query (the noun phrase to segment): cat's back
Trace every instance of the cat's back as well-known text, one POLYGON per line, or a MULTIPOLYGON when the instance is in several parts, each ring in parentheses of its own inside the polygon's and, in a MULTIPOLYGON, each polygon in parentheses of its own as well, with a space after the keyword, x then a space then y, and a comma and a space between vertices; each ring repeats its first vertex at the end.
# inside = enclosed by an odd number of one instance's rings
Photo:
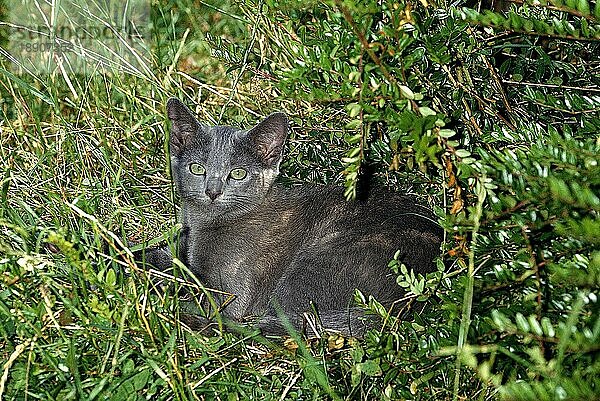
POLYGON ((284 188, 275 184, 270 197, 271 208, 276 214, 291 215, 296 215, 299 219, 307 222, 309 226, 337 227, 352 232, 389 231, 418 230, 429 233, 436 237, 441 237, 443 231, 436 222, 434 216, 429 208, 421 204, 413 197, 379 187, 374 188, 365 199, 346 200, 344 196, 344 188, 338 186, 324 185, 306 185, 289 188, 284 188))
POLYGON ((417 270, 428 270, 432 266, 431 256, 439 250, 443 232, 429 209, 416 202, 415 198, 381 188, 374 188, 365 199, 345 200, 342 187, 322 185, 306 185, 299 187, 286 188, 274 186, 270 198, 273 215, 269 217, 273 224, 285 224, 291 237, 297 238, 301 252, 311 248, 313 252, 322 252, 332 257, 344 257, 352 248, 364 254, 382 255, 388 261, 398 249, 407 256, 409 264, 417 270))
MULTIPOLYGON (((396 284, 396 277, 387 265, 397 252, 398 259, 410 269, 423 274, 435 270, 434 257, 438 255, 442 236, 442 231, 427 208, 421 206, 410 197, 382 189, 374 189, 366 199, 349 201, 344 198, 343 188, 328 186, 306 186, 288 189, 275 186, 266 207, 273 212, 268 216, 270 226, 288 234, 279 237, 281 247, 284 242, 287 248, 276 269, 279 273, 275 293, 277 299, 287 299, 291 309, 303 310, 312 300, 323 309, 330 310, 347 307, 355 289, 374 296, 380 301, 391 302, 400 298, 404 293, 404 289, 396 284)), ((268 229, 263 232, 261 239, 270 235, 268 229)))

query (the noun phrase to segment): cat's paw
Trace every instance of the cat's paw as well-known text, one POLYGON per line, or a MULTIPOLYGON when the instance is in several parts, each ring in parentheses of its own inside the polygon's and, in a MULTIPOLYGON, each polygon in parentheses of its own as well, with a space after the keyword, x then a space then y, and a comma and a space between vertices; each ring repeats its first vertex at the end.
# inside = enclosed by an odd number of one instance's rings
POLYGON ((197 314, 185 313, 180 313, 180 322, 187 327, 192 330, 197 332, 209 334, 213 331, 218 330, 218 323, 205 317, 197 314))

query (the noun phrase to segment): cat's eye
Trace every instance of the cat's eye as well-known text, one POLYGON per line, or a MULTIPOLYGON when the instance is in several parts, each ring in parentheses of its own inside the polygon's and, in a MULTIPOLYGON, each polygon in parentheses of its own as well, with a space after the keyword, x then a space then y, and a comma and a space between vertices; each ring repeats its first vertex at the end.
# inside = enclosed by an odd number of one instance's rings
POLYGON ((206 173, 206 169, 201 164, 197 163, 192 163, 189 165, 189 169, 192 174, 197 175, 203 175, 206 173))
POLYGON ((247 171, 241 168, 235 168, 237 169, 233 169, 230 173, 230 177, 236 180, 241 180, 245 178, 247 174, 247 171))

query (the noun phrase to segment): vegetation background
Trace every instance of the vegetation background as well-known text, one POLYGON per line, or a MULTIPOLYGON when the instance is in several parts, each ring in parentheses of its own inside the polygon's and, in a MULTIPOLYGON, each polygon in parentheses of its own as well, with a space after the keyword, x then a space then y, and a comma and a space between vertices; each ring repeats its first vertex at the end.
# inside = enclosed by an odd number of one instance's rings
POLYGON ((16 3, 0 1, 0 281, 0 400, 378 399, 443 400, 600 400, 600 219, 600 133, 600 3, 586 0, 477 1, 473 0, 332 0, 321 2, 261 0, 230 2, 183 0, 114 3, 107 13, 94 2, 27 2, 29 13, 15 18, 16 3), (283 110, 292 118, 282 178, 291 186, 308 181, 345 184, 348 198, 354 197, 358 177, 366 176, 398 190, 413 193, 433 206, 447 234, 437 273, 417 278, 391 260, 407 293, 408 306, 419 312, 406 321, 390 316, 373 300, 356 300, 382 318, 382 326, 359 341, 328 334, 316 339, 267 340, 256 333, 193 333, 177 321, 184 304, 175 295, 187 271, 177 265, 166 289, 154 290, 156 280, 135 266, 125 245, 169 236, 176 223, 176 202, 169 179, 164 104, 170 95, 182 98, 207 122, 249 127, 271 111, 283 110), (38 43, 70 45, 75 58, 62 63, 38 43), (123 26, 123 4, 139 14, 144 24, 123 26), (79 34, 97 26, 108 36, 63 37, 66 25, 79 34), (26 22, 47 12, 39 26, 26 22), (121 50, 107 57, 113 44, 121 50))

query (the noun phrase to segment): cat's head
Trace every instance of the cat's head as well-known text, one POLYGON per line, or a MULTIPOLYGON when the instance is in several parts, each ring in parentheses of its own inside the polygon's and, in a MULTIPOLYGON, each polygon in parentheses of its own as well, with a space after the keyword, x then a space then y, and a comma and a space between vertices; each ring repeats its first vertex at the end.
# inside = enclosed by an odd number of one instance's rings
POLYGON ((184 104, 176 98, 170 98, 167 104, 167 113, 172 125, 170 140, 171 169, 177 190, 184 204, 193 206, 208 222, 233 220, 253 210, 263 202, 279 171, 284 143, 287 136, 288 123, 286 115, 282 113, 271 114, 253 128, 247 131, 225 126, 208 126, 201 124, 184 104))

